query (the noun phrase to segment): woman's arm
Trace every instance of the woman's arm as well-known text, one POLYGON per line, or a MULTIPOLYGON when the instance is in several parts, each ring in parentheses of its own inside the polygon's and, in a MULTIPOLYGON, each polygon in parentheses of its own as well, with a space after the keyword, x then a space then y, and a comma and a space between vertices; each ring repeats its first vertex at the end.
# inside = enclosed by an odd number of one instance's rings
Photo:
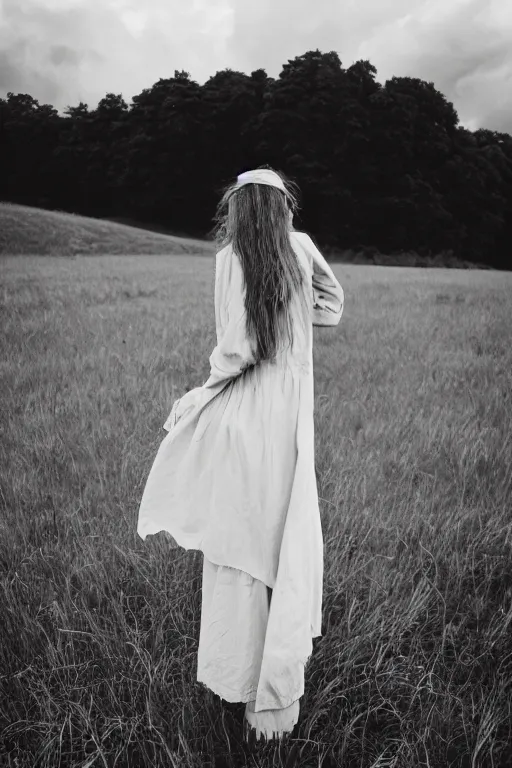
POLYGON ((241 375, 246 368, 256 363, 249 340, 246 335, 246 313, 244 303, 243 271, 240 262, 230 247, 216 254, 215 275, 215 314, 217 343, 210 356, 210 376, 204 384, 187 392, 173 404, 171 412, 163 427, 169 431, 185 416, 197 408, 202 408, 221 391, 233 379, 241 375))
POLYGON ((313 287, 313 326, 334 326, 338 324, 342 316, 344 305, 344 292, 341 285, 335 276, 331 268, 308 234, 302 233, 304 245, 312 257, 313 265, 312 283, 313 287))
POLYGON ((216 388, 241 374, 246 368, 256 364, 251 343, 246 333, 246 311, 244 301, 245 295, 242 265, 231 247, 216 255, 215 305, 217 344, 210 356, 210 375, 203 388, 207 389, 216 388))

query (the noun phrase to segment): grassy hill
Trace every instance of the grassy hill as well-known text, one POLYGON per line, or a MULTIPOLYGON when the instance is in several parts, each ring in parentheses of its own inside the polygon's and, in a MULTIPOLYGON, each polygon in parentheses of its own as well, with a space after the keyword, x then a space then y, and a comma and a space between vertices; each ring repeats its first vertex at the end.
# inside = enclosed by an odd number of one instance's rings
POLYGON ((193 253, 206 255, 213 252, 214 246, 209 241, 174 236, 155 232, 134 226, 62 212, 50 211, 9 203, 0 203, 0 254, 46 255, 61 256, 116 254, 128 255, 193 253))
MULTIPOLYGON (((50 211, 28 206, 0 202, 0 255, 45 255, 60 256, 95 255, 136 255, 195 254, 208 255, 214 253, 214 244, 208 240, 186 236, 184 233, 167 231, 164 227, 133 221, 129 218, 97 219, 65 212, 50 211)), ((459 260, 449 253, 441 253, 434 256, 421 256, 415 252, 396 254, 384 254, 372 246, 350 249, 319 246, 328 261, 364 265, 472 269, 493 269, 487 265, 459 260)))

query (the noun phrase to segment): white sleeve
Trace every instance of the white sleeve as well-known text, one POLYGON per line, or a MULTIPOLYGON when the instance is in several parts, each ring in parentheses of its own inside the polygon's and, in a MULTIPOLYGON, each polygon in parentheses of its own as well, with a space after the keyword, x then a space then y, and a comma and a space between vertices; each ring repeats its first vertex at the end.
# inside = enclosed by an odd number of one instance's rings
POLYGON ((312 256, 313 264, 312 282, 313 286, 313 326, 334 326, 338 324, 342 316, 344 305, 344 292, 341 285, 335 276, 330 266, 316 246, 310 236, 304 233, 304 246, 312 256))
POLYGON ((207 389, 225 384, 229 380, 238 376, 247 368, 256 364, 251 342, 246 333, 246 313, 244 301, 245 295, 242 265, 233 250, 230 248, 216 256, 215 305, 217 344, 210 356, 210 376, 203 387, 207 389))
POLYGON ((163 427, 170 432, 179 421, 196 409, 204 406, 223 389, 229 381, 241 375, 246 368, 256 363, 250 342, 246 334, 246 314, 244 300, 243 272, 240 262, 230 248, 217 253, 215 267, 215 313, 217 344, 210 355, 210 375, 205 384, 188 391, 173 404, 171 412, 163 427))

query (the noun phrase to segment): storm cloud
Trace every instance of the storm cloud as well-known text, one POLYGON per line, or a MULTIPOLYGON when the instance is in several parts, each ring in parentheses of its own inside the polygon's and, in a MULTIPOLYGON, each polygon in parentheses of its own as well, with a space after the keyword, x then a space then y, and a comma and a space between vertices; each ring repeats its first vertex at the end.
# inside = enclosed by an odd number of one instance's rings
POLYGON ((472 129, 481 127, 512 132, 512 4, 501 0, 296 0, 194 0, 185 4, 170 0, 51 0, 5 0, 0 7, 0 97, 11 91, 31 94, 42 103, 51 103, 60 110, 83 101, 93 107, 107 92, 122 93, 126 100, 163 77, 172 77, 175 69, 187 71, 201 84, 217 71, 228 67, 248 73, 261 67, 276 78, 285 62, 309 50, 336 51, 345 67, 364 57, 377 67, 377 79, 382 83, 392 75, 417 77, 432 82, 455 106, 462 124, 472 129))

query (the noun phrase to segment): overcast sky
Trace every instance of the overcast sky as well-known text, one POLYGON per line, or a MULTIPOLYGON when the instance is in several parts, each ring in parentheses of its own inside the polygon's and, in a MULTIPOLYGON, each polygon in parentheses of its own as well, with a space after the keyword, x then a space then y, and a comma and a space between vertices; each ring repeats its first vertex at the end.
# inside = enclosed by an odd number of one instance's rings
POLYGON ((107 92, 122 93, 126 101, 161 78, 172 77, 175 69, 187 71, 200 85, 217 71, 227 67, 248 73, 262 67, 270 76, 277 78, 284 62, 309 50, 336 51, 345 67, 364 57, 377 68, 377 79, 382 83, 391 76, 413 76, 432 82, 455 106, 462 124, 471 129, 482 127, 512 133, 512 0, 0 0, 0 97, 9 91, 26 93, 61 110, 84 100, 92 109, 107 92))

